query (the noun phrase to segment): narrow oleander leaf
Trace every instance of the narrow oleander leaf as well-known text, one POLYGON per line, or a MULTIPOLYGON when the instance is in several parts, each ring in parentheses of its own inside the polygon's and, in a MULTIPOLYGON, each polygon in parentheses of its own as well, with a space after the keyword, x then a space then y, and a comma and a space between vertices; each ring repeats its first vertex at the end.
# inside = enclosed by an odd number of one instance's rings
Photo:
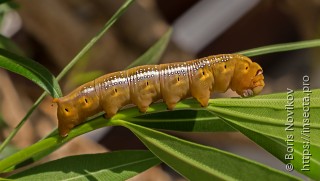
POLYGON ((8 172, 28 165, 37 161, 51 153, 69 141, 78 136, 87 132, 93 129, 89 127, 95 128, 95 129, 112 125, 112 122, 106 120, 101 116, 95 117, 95 121, 91 121, 90 124, 84 124, 77 127, 67 137, 63 138, 60 137, 57 131, 55 131, 45 138, 7 157, 1 160, 0 161, 0 173, 8 172))
POLYGON ((282 166, 289 171, 295 170, 311 178, 315 179, 319 178, 319 173, 314 171, 310 172, 311 170, 315 170, 319 169, 320 152, 319 148, 315 146, 311 146, 310 149, 305 153, 312 153, 312 155, 307 155, 303 156, 303 152, 304 144, 302 143, 294 143, 294 139, 290 136, 286 139, 281 139, 274 137, 268 136, 246 129, 235 124, 230 123, 233 127, 239 130, 249 138, 262 147, 270 153, 286 164, 286 165, 282 166), (310 166, 305 168, 305 171, 300 169, 304 167, 302 164, 305 157, 305 161, 310 166), (287 165, 292 165, 292 168, 286 168, 286 166, 287 165))
POLYGON ((148 148, 151 151, 160 159, 189 180, 300 180, 288 174, 263 165, 258 163, 221 150, 206 146, 201 145, 177 138, 158 131, 124 121, 118 120, 113 123, 124 126, 131 130, 148 148))
POLYGON ((71 84, 72 88, 73 87, 76 85, 81 85, 88 82, 93 80, 103 75, 104 73, 101 71, 91 71, 87 72, 80 72, 82 73, 76 72, 80 74, 76 74, 70 79, 69 80, 68 84, 71 84))
POLYGON ((16 174, 8 178, 12 179, 27 180, 107 180, 120 181, 128 179, 152 167, 161 163, 159 159, 149 151, 145 150, 131 150, 129 151, 118 151, 106 153, 94 154, 81 155, 65 157, 60 159, 48 162, 31 168, 22 172, 16 174))
POLYGON ((169 28, 169 30, 151 47, 141 56, 129 65, 126 69, 127 69, 141 65, 154 64, 155 64, 159 61, 165 50, 169 42, 172 32, 172 28, 169 28))
POLYGON ((22 56, 24 55, 23 51, 10 39, 0 34, 0 48, 6 49, 7 50, 15 54, 22 56))
MULTIPOLYGON (((185 110, 177 108, 175 111, 171 111, 165 110, 162 112, 148 113, 132 118, 123 118, 123 120, 136 124, 150 128, 169 130, 191 132, 214 132, 233 131, 237 131, 231 127, 223 120, 219 117, 205 110, 185 110)), ((198 104, 194 99, 193 101, 198 104)))
POLYGON ((222 118, 229 124, 236 129, 240 131, 283 162, 287 164, 291 163, 297 171, 316 180, 320 177, 320 173, 316 170, 320 170, 320 142, 319 138, 320 134, 320 89, 316 89, 309 92, 287 90, 289 92, 257 96, 251 98, 227 99, 218 99, 210 100, 210 104, 207 108, 222 118), (287 154, 287 159, 285 158, 287 154), (289 158, 294 157, 294 159, 289 158))
POLYGON ((15 153, 1 160, 0 161, 0 173, 8 172, 34 162, 37 157, 37 155, 47 150, 49 150, 53 148, 62 144, 63 144, 59 139, 57 135, 49 138, 44 139, 34 144, 15 153))
POLYGON ((3 49, 0 49, 0 67, 1 67, 10 71, 21 75, 34 82, 35 83, 47 92, 53 97, 61 97, 62 94, 58 83, 54 76, 45 67, 35 61, 31 60, 31 59, 20 56, 19 56, 8 51, 3 49))
POLYGON ((251 57, 261 55, 273 53, 290 51, 304 49, 309 48, 320 47, 320 39, 315 39, 313 40, 302 41, 296 42, 284 43, 271 45, 255 48, 238 52, 236 53, 251 57))

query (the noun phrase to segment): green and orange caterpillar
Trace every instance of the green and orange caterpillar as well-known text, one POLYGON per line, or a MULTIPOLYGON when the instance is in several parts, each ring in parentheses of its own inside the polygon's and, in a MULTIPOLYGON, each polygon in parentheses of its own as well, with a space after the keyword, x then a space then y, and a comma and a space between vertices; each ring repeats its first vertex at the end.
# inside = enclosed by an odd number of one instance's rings
POLYGON ((105 111, 107 117, 111 117, 116 114, 120 108, 131 103, 135 104, 141 112, 145 112, 151 103, 161 99, 165 102, 169 110, 172 110, 179 101, 188 97, 193 97, 203 106, 207 106, 211 92, 224 92, 229 88, 236 92, 243 97, 259 94, 262 90, 264 86, 264 78, 262 69, 257 63, 253 62, 247 57, 237 54, 222 54, 202 58, 185 62, 172 63, 156 65, 146 65, 133 68, 104 75, 77 88, 69 94, 63 97, 52 100, 59 105, 57 110, 59 134, 63 137, 67 136, 71 129, 82 122, 87 118, 101 111, 105 111))

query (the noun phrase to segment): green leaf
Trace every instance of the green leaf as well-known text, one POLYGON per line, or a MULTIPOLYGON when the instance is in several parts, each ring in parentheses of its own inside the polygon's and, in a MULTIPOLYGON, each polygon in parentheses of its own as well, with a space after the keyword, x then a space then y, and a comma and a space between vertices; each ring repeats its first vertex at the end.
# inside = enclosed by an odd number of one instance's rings
MULTIPOLYGON (((244 128, 232 123, 229 123, 232 125, 237 129, 244 134, 249 138, 262 147, 270 153, 286 164, 289 164, 293 166, 293 170, 300 172, 305 175, 311 177, 309 178, 318 179, 319 177, 319 173, 315 172, 305 171, 300 171, 302 170, 298 169, 302 167, 302 157, 303 149, 302 151, 303 145, 300 143, 294 143, 294 141, 289 141, 287 142, 286 140, 273 137, 258 133, 244 128), (293 147, 294 153, 288 152, 287 149, 292 149, 293 147), (286 160, 285 157, 291 158, 292 155, 292 160, 286 160)), ((310 166, 311 170, 315 170, 320 166, 313 164, 316 162, 320 163, 319 162, 320 158, 319 157, 319 149, 317 148, 311 148, 310 151, 313 155, 309 158, 311 159, 313 163, 309 164, 312 166, 310 166)))
POLYGON ((4 68, 8 70, 21 75, 34 82, 35 83, 51 95, 51 96, 56 97, 60 97, 62 94, 58 83, 54 76, 44 67, 40 64, 30 59, 16 55, 6 50, 2 49, 0 49, 0 67, 4 68))
POLYGON ((254 56, 262 55, 267 54, 279 52, 284 52, 288 51, 304 49, 308 48, 319 47, 320 45, 320 39, 313 39, 315 40, 310 40, 304 41, 294 42, 278 44, 271 45, 255 48, 243 51, 238 52, 236 53, 251 57, 254 56))
POLYGON ((15 54, 22 56, 24 55, 23 51, 10 39, 0 34, 0 48, 6 49, 7 50, 15 54))
POLYGON ((132 131, 148 148, 151 151, 172 168, 190 180, 274 180, 299 180, 287 174, 274 169, 238 156, 230 153, 206 146, 201 145, 186 141, 151 129, 123 121, 118 120, 112 122, 126 127, 132 131))
POLYGON ((258 96, 250 98, 228 99, 217 99, 211 100, 208 109, 212 111, 225 120, 232 126, 240 131, 286 164, 291 163, 296 170, 314 179, 318 179, 320 175, 318 171, 320 168, 320 142, 319 138, 320 134, 320 89, 315 89, 310 93, 306 93, 302 91, 296 91, 293 93, 289 89, 287 93, 282 93, 258 96), (309 167, 310 171, 302 171, 303 167, 303 156, 309 167), (292 147, 294 159, 285 159, 286 154, 291 154, 292 147), (303 116, 308 112, 308 118, 303 116), (313 156, 306 155, 309 153, 313 156), (294 106, 290 106, 291 102, 294 106))
POLYGON ((41 152, 51 149, 56 146, 58 146, 62 144, 61 140, 60 142, 58 136, 52 136, 52 137, 44 139, 28 147, 21 150, 14 154, 9 156, 4 159, 0 160, 0 173, 11 171, 15 169, 15 168, 19 168, 26 165, 34 162, 34 159, 36 159, 38 154, 41 154, 41 152), (25 161, 25 163, 22 162, 25 161))
POLYGON ((8 124, 7 123, 3 118, 2 114, 0 112, 0 129, 1 133, 4 129, 8 128, 8 124))
POLYGON ((75 85, 80 85, 88 82, 103 75, 103 73, 104 72, 96 70, 98 71, 93 71, 78 73, 80 74, 75 74, 70 81, 70 84, 75 85))
POLYGON ((172 28, 169 28, 169 30, 151 47, 141 56, 132 63, 125 69, 127 69, 141 65, 152 64, 156 64, 160 59, 167 46, 171 36, 172 32, 172 28))
MULTIPOLYGON (((205 110, 182 110, 176 109, 178 110, 172 111, 165 110, 162 112, 148 113, 135 117, 122 118, 123 120, 146 127, 150 128, 170 130, 178 131, 193 132, 212 132, 233 131, 237 131, 231 127, 227 124, 219 117, 205 110)), ((195 104, 199 104, 194 100, 193 100, 195 104)))
POLYGON ((50 134, 50 136, 39 141, 35 143, 30 146, 23 149, 14 154, 9 156, 2 160, 0 160, 0 173, 11 171, 18 168, 31 164, 49 154, 60 147, 80 134, 84 134, 91 126, 96 127, 100 127, 112 126, 111 122, 106 121, 101 115, 101 117, 97 117, 95 121, 90 122, 90 124, 84 124, 80 126, 76 127, 75 131, 70 132, 69 136, 62 139, 56 131, 50 134))
POLYGON ((162 103, 155 103, 151 104, 146 113, 142 113, 136 108, 131 108, 119 111, 111 120, 123 120, 147 127, 152 128, 171 130, 180 131, 203 132, 235 131, 235 129, 231 127, 224 121, 219 117, 213 113, 207 110, 203 107, 194 99, 186 99, 177 103, 176 108, 172 111, 167 109, 166 104, 162 103))
POLYGON ((19 151, 19 149, 13 145, 8 145, 3 151, 0 155, 0 160, 1 160, 8 156, 13 154, 14 153, 19 151))
POLYGON ((130 151, 118 151, 106 153, 96 154, 92 154, 73 156, 66 157, 53 161, 48 162, 41 165, 36 166, 27 170, 14 175, 8 178, 14 179, 25 180, 125 180, 130 178, 144 171, 153 166, 157 165, 161 163, 161 161, 149 151, 143 150, 132 150, 130 151))

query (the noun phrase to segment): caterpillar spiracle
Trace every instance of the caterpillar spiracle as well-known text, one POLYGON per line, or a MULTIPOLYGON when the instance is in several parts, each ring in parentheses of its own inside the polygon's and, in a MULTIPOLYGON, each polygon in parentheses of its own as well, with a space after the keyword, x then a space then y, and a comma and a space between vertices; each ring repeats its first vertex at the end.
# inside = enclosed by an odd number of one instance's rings
POLYGON ((145 112, 151 103, 161 99, 166 103, 168 109, 172 110, 179 101, 188 97, 193 97, 204 107, 208 105, 208 101, 212 92, 224 92, 229 88, 236 92, 243 97, 259 94, 262 90, 264 86, 264 78, 262 69, 259 64, 253 62, 247 57, 237 54, 220 54, 189 61, 156 65, 145 65, 104 75, 77 88, 69 94, 63 97, 54 99, 53 102, 57 103, 58 107, 57 113, 59 134, 63 137, 67 136, 71 129, 82 122, 87 118, 101 111, 105 111, 107 117, 111 117, 116 114, 119 109, 128 104, 134 103, 141 112, 145 112))

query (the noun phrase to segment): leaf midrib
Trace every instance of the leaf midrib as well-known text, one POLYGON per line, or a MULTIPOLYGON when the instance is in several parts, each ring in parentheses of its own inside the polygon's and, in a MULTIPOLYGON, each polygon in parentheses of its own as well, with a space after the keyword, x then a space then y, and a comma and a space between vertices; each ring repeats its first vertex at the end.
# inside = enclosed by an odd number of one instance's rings
POLYGON ((63 179, 67 181, 74 180, 84 177, 95 175, 101 172, 105 172, 106 170, 106 169, 111 171, 112 170, 118 169, 119 168, 128 166, 133 165, 147 161, 152 160, 156 160, 159 158, 155 157, 150 157, 152 158, 148 158, 132 162, 124 164, 118 165, 113 167, 105 168, 105 169, 94 172, 86 173, 87 174, 82 174, 76 177, 74 177, 67 179, 63 179))

